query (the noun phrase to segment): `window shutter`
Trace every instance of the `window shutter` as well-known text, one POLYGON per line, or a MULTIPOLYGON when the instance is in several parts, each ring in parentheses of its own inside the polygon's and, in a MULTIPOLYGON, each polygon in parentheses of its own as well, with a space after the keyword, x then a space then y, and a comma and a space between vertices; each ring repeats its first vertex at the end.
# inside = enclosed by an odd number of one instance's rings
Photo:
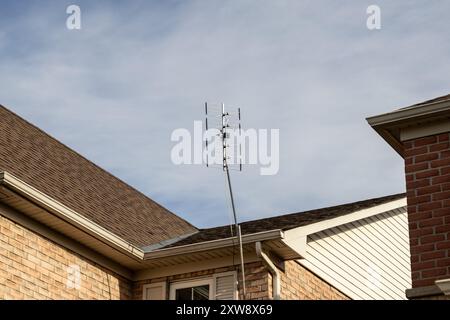
POLYGON ((143 299, 146 300, 165 300, 166 298, 166 286, 165 282, 160 282, 162 283, 157 283, 144 286, 143 299))
POLYGON ((236 289, 236 272, 227 272, 229 273, 217 274, 214 276, 215 280, 215 300, 235 300, 237 296, 236 289))

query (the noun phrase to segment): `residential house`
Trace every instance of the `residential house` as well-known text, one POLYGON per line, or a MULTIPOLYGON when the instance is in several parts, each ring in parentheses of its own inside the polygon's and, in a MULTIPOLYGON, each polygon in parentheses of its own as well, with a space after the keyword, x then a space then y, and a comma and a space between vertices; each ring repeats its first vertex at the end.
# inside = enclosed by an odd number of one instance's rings
MULTIPOLYGON (((295 299, 406 299, 405 290, 411 288, 408 226, 405 194, 399 194, 319 209, 245 222, 241 224, 244 256, 246 293, 244 297, 236 238, 231 236, 230 226, 199 229, 91 162, 4 107, 0 105, 0 299, 295 299)), ((417 237, 414 233, 410 235, 413 242, 417 237)), ((418 282, 413 269, 413 280, 418 282)))
POLYGON ((411 299, 450 299, 450 142, 450 95, 446 95, 408 107, 399 109, 392 112, 368 118, 369 123, 404 160, 407 197, 407 209, 409 225, 412 287, 407 290, 407 296, 411 299))

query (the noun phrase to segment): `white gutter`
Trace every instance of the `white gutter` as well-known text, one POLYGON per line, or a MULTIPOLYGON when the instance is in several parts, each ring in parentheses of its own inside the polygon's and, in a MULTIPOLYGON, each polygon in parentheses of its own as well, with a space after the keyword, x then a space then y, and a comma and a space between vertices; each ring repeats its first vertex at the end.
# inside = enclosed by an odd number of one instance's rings
MULTIPOLYGON (((236 237, 229 237, 229 238, 207 241, 191 244, 159 249, 152 251, 145 252, 144 256, 144 260, 156 259, 157 258, 172 256, 182 254, 192 253, 202 251, 218 249, 226 247, 233 246, 236 242, 236 237)), ((242 244, 246 244, 261 241, 269 240, 280 239, 284 238, 284 232, 278 229, 267 231, 257 233, 247 234, 242 236, 242 244)))
POLYGON ((432 116, 436 114, 442 114, 448 112, 450 109, 450 99, 441 101, 433 102, 425 104, 416 105, 408 107, 379 115, 373 116, 366 118, 367 122, 373 127, 375 127, 392 124, 393 123, 404 122, 416 119, 420 117, 425 117, 432 116))
POLYGON ((423 134, 430 135, 430 133, 435 134, 444 132, 448 132, 448 121, 446 120, 450 111, 450 99, 412 106, 391 112, 366 118, 367 121, 370 125, 394 150, 398 152, 400 156, 404 157, 404 150, 402 141, 415 137, 411 132, 417 133, 416 128, 411 128, 410 125, 416 125, 421 123, 423 134), (425 126, 423 122, 429 122, 425 126))
POLYGON ((256 243, 256 252, 257 256, 261 258, 266 266, 267 266, 272 276, 272 282, 273 290, 272 288, 273 299, 276 300, 280 300, 280 275, 278 270, 271 260, 262 250, 261 242, 259 241, 257 242, 256 243))
POLYGON ((61 219, 83 231, 89 234, 95 238, 122 252, 135 259, 142 260, 144 253, 140 248, 132 245, 125 240, 97 224, 73 210, 24 182, 7 172, 0 172, 0 184, 22 195, 26 198, 41 206, 51 212, 56 216, 61 219))

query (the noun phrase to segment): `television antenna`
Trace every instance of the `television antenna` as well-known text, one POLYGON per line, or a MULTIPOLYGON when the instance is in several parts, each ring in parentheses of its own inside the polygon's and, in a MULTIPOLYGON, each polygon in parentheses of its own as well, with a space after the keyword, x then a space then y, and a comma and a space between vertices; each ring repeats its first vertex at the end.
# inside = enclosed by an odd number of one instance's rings
MULTIPOLYGON (((243 295, 245 300, 246 294, 246 288, 245 277, 244 260, 241 228, 238 222, 232 188, 230 174, 231 166, 233 162, 230 155, 235 153, 233 152, 229 152, 232 147, 234 151, 234 143, 229 143, 231 138, 235 137, 230 131, 238 129, 239 140, 240 142, 241 130, 241 115, 240 108, 237 108, 237 114, 224 111, 226 106, 222 103, 220 108, 215 107, 212 108, 217 114, 213 116, 208 113, 208 103, 205 101, 205 126, 207 132, 209 129, 208 118, 212 119, 214 124, 219 127, 219 131, 218 135, 220 139, 222 148, 222 169, 225 173, 230 199, 233 216, 234 228, 233 232, 233 225, 230 225, 231 237, 234 238, 235 233, 238 242, 241 266, 242 286, 243 295), (233 121, 237 121, 234 124, 233 121)), ((242 148, 240 144, 238 144, 239 160, 238 171, 242 171, 242 148)), ((208 138, 205 139, 206 151, 206 166, 210 167, 208 156, 208 138)), ((233 262, 234 260, 234 251, 233 253, 233 262)))

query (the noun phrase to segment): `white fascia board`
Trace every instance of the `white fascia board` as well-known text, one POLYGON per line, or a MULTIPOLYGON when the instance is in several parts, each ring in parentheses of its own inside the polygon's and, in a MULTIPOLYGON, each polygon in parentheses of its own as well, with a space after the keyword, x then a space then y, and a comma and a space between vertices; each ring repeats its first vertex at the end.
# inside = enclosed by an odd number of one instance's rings
POLYGON ((321 231, 352 222, 363 219, 392 210, 407 206, 406 197, 404 198, 388 202, 383 204, 353 212, 345 215, 296 228, 284 231, 284 237, 283 242, 284 242, 298 252, 302 257, 306 257, 307 236, 321 231))
POLYGON ((136 259, 142 260, 144 255, 143 251, 139 248, 130 244, 130 243, 118 236, 83 216, 35 188, 24 182, 7 172, 0 172, 0 183, 4 185, 8 188, 22 195, 26 198, 31 200, 35 203, 45 208, 63 220, 73 225, 103 242, 127 254, 127 255, 136 259))
POLYGON ((367 122, 373 127, 384 126, 400 122, 413 120, 420 118, 431 116, 445 112, 448 112, 450 109, 450 99, 446 100, 424 104, 416 106, 413 106, 387 113, 366 118, 367 122))

